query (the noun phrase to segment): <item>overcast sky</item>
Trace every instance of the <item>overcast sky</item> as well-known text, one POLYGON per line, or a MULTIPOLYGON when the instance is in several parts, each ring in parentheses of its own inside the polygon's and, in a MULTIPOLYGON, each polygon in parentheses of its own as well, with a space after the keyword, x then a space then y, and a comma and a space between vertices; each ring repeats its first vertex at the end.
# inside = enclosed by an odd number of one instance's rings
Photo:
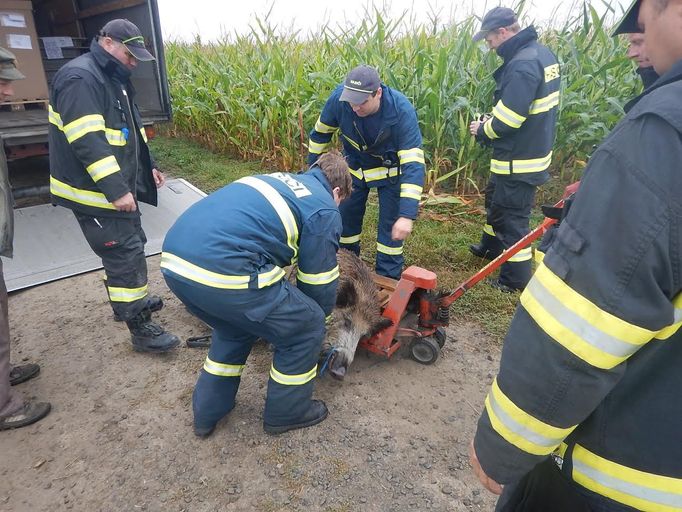
MULTIPOLYGON (((216 40, 221 34, 248 33, 250 25, 254 24, 257 17, 263 18, 269 13, 270 26, 276 25, 281 28, 299 30, 304 35, 314 31, 327 20, 344 26, 348 23, 357 23, 363 17, 368 5, 373 5, 367 0, 174 0, 158 0, 164 38, 191 40, 195 34, 200 34, 203 40, 216 40)), ((409 16, 421 21, 428 21, 430 13, 438 13, 440 21, 459 20, 472 13, 481 17, 488 9, 500 4, 499 0, 375 0, 374 5, 381 6, 395 19, 407 10, 409 16)), ((527 0, 525 12, 531 20, 544 25, 553 19, 563 21, 568 15, 568 11, 582 5, 581 0, 527 0)), ((619 18, 631 0, 592 0, 592 4, 600 14, 606 11, 606 5, 610 4, 619 18)), ((505 5, 515 5, 517 0, 512 0, 505 5)))

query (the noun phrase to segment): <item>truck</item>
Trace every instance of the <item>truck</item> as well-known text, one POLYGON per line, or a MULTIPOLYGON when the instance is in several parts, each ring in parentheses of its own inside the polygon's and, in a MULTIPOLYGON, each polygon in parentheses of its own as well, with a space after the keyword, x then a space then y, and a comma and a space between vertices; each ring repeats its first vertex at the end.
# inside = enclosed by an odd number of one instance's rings
POLYGON ((45 196, 49 193, 47 163, 37 158, 48 154, 48 114, 49 88, 55 74, 66 62, 88 51, 91 42, 101 28, 111 19, 126 18, 139 27, 152 54, 156 56, 156 61, 139 63, 133 74, 132 81, 137 93, 136 101, 141 112, 148 135, 153 135, 153 124, 170 120, 171 109, 157 0, 0 0, 0 46, 6 47, 16 55, 19 69, 28 77, 15 85, 15 97, 8 103, 0 104, 0 134, 7 159, 14 198, 18 201, 27 197, 45 196))
MULTIPOLYGON (((148 139, 153 135, 155 124, 171 120, 171 108, 159 13, 156 0, 0 0, 0 45, 10 50, 17 58, 17 66, 27 79, 15 82, 15 95, 11 101, 0 105, 0 141, 4 154, 0 153, 0 173, 8 173, 14 201, 14 258, 4 261, 4 277, 9 292, 101 268, 101 261, 89 248, 70 210, 51 206, 49 191, 48 126, 49 90, 54 75, 66 62, 89 51, 90 44, 104 25, 112 19, 126 18, 140 28, 149 51, 157 58, 151 62, 139 62, 132 75, 132 80, 148 139)), ((159 253, 166 232, 180 213, 206 194, 181 179, 170 180, 159 191, 159 207, 140 204, 143 226, 148 240, 144 251, 148 256, 159 253)))

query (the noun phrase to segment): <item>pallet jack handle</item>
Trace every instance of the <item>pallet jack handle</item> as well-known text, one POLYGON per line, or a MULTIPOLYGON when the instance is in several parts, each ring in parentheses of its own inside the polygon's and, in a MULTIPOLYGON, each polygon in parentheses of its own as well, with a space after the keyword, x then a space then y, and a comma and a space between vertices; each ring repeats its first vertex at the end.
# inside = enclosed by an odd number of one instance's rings
MULTIPOLYGON (((543 236, 550 227, 558 222, 557 218, 545 217, 542 223, 521 239, 457 287, 452 293, 441 298, 439 302, 439 308, 447 308, 467 291, 481 281, 491 274, 507 261, 521 250, 529 246, 536 240, 543 236)), ((561 199, 554 206, 554 208, 562 208, 566 200, 578 190, 579 182, 575 182, 567 186, 561 199)))

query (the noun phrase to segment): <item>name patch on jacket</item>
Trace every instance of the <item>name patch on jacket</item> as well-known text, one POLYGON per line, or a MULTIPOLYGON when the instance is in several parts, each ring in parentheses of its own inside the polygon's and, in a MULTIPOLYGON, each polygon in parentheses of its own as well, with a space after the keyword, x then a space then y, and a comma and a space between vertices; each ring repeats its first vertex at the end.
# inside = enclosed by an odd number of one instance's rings
POLYGON ((297 198, 301 198, 312 194, 310 190, 304 185, 298 181, 294 179, 291 175, 283 173, 277 172, 279 173, 273 173, 269 175, 285 184, 289 188, 293 191, 297 198))

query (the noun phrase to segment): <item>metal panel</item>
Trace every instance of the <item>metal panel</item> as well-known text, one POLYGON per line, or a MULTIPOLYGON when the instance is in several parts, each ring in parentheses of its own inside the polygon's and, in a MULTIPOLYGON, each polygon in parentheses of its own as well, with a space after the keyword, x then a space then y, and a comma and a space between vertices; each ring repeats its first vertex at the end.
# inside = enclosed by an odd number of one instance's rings
MULTIPOLYGON (((90 249, 72 213, 66 208, 49 205, 41 205, 15 210, 14 259, 3 259, 5 280, 9 292, 101 268, 101 261, 90 249)), ((166 186, 159 190, 159 207, 154 207, 140 203, 143 227, 148 239, 145 249, 147 256, 159 253, 166 233, 180 214, 206 194, 181 178, 167 181, 166 186)))

